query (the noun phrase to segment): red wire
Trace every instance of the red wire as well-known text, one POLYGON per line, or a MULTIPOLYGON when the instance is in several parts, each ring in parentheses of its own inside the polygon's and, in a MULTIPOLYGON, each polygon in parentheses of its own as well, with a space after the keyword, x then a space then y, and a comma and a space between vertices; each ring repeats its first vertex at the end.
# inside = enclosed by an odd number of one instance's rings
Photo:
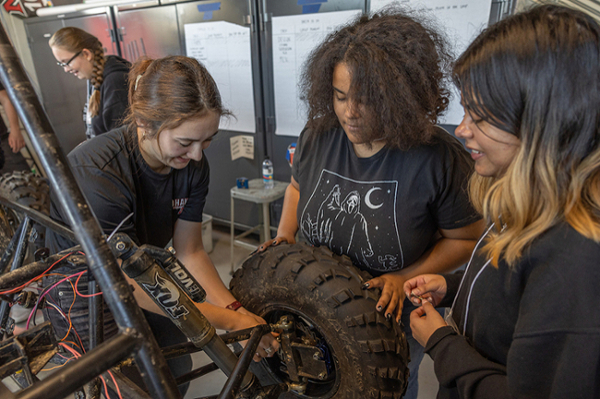
POLYGON ((73 252, 71 252, 55 262, 47 269, 41 274, 28 282, 16 288, 10 290, 4 291, 0 291, 0 295, 8 294, 13 293, 22 289, 33 282, 40 279, 41 278, 48 272, 57 264, 62 261, 69 256, 73 254, 73 252))
POLYGON ((80 279, 82 275, 81 275, 77 278, 75 286, 75 293, 80 296, 85 298, 94 297, 100 295, 104 294, 101 292, 95 294, 89 295, 81 294, 78 290, 78 284, 80 279))

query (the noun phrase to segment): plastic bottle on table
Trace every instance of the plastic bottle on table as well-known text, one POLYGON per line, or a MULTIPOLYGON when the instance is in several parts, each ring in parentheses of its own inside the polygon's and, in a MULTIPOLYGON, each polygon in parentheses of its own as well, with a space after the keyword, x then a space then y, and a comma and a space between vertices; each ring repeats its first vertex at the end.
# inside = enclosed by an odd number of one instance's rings
POLYGON ((266 157, 262 165, 262 170, 264 186, 265 189, 271 189, 274 187, 273 174, 273 164, 269 157, 266 157))

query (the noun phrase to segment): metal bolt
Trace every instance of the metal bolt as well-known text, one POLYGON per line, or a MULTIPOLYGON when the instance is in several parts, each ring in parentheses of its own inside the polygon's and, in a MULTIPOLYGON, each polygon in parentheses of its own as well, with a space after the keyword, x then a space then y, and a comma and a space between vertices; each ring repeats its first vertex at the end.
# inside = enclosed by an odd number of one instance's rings
POLYGON ((171 246, 167 249, 171 254, 176 255, 176 249, 175 251, 174 247, 171 246))
POLYGON ((63 297, 62 296, 64 295, 62 291, 60 291, 59 294, 59 296, 63 297))
POLYGON ((126 250, 125 249, 126 247, 125 243, 121 242, 118 242, 116 245, 116 249, 120 251, 126 250))
POLYGON ((315 352, 313 355, 313 359, 316 360, 320 360, 321 358, 321 356, 319 352, 315 352))
POLYGON ((318 377, 320 380, 324 380, 326 378, 326 374, 327 373, 323 372, 319 374, 318 377))

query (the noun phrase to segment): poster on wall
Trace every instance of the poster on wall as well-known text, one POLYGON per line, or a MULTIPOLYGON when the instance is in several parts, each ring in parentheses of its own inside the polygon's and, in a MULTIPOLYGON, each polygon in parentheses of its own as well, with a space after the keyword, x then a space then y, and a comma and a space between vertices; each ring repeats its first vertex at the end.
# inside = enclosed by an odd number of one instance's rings
POLYGON ((307 112, 306 106, 299 96, 299 79, 303 65, 311 51, 321 43, 328 34, 332 32, 339 26, 347 23, 362 14, 362 10, 351 10, 334 12, 276 17, 272 19, 273 64, 276 130, 276 135, 298 136, 306 124, 307 112))
MULTIPOLYGON (((439 21, 440 25, 445 31, 456 55, 460 55, 477 35, 486 27, 489 20, 492 0, 403 0, 399 1, 381 0, 371 0, 371 11, 376 11, 393 3, 415 10, 423 10, 432 15, 439 21)), ((448 109, 438 122, 442 124, 458 125, 461 121, 463 116, 463 110, 460 104, 460 96, 457 90, 451 85, 452 96, 448 109)))
POLYGON ((252 133, 256 132, 251 56, 250 28, 223 21, 184 24, 185 36, 186 55, 195 58, 205 66, 216 82, 225 107, 234 113, 235 118, 223 118, 219 127, 221 129, 252 133))

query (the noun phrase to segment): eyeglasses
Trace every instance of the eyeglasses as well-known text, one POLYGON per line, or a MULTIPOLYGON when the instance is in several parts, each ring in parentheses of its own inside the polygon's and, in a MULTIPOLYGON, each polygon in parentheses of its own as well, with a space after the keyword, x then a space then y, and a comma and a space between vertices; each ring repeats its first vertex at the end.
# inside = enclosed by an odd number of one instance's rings
POLYGON ((57 65, 63 68, 69 66, 70 63, 83 52, 81 51, 78 52, 66 62, 62 63, 64 62, 57 61, 57 65))

